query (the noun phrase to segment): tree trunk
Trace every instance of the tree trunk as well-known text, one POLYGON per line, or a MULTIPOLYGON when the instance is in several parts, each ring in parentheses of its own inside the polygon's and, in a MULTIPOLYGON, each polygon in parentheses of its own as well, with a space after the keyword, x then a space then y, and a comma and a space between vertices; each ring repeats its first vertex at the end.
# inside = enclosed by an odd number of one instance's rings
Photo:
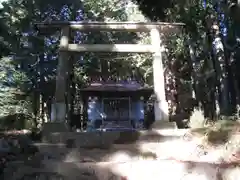
POLYGON ((209 93, 208 104, 209 104, 207 110, 208 108, 208 118, 212 119, 213 120, 217 120, 219 116, 220 112, 219 111, 219 99, 218 95, 219 95, 218 91, 217 86, 216 72, 214 59, 215 57, 213 49, 213 39, 209 27, 205 26, 206 32, 206 38, 205 47, 206 47, 204 52, 207 58, 208 69, 211 73, 212 70, 213 74, 209 77, 207 77, 206 81, 208 88, 207 92, 205 93, 209 93))
MULTIPOLYGON (((189 53, 191 61, 191 65, 192 73, 192 88, 193 86, 192 98, 194 98, 198 103, 200 102, 199 98, 199 94, 197 86, 198 82, 197 75, 197 66, 198 66, 196 61, 195 50, 191 40, 188 41, 189 53)), ((199 103, 198 106, 200 106, 199 103)))
POLYGON ((73 57, 71 57, 69 61, 68 68, 68 84, 67 82, 68 86, 67 99, 67 117, 69 125, 71 126, 72 122, 72 118, 74 111, 74 102, 75 90, 74 73, 73 57))
POLYGON ((229 98, 228 97, 228 88, 227 69, 227 65, 224 50, 224 46, 221 39, 219 29, 219 27, 215 24, 213 27, 215 31, 215 32, 213 35, 213 44, 215 52, 214 51, 215 57, 215 66, 217 74, 217 79, 219 83, 220 107, 220 114, 225 116, 228 115, 229 98))
POLYGON ((35 90, 37 89, 34 89, 33 96, 33 106, 34 120, 33 118, 35 128, 37 128, 38 124, 38 117, 39 103, 39 93, 35 90))

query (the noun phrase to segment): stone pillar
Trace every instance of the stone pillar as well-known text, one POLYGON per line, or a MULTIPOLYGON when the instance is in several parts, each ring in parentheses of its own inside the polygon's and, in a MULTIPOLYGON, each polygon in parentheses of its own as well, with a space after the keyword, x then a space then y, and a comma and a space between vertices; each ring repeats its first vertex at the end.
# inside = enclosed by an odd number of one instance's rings
MULTIPOLYGON (((68 131, 68 127, 65 121, 66 113, 66 100, 65 96, 67 89, 68 66, 68 61, 69 59, 68 52, 66 51, 60 51, 59 56, 57 69, 56 82, 55 96, 52 103, 51 108, 51 122, 44 125, 43 130, 47 136, 48 133, 55 132, 59 132, 68 131)), ((60 46, 61 48, 65 48, 67 49, 69 41, 69 27, 63 27, 62 30, 62 36, 60 40, 60 46)))
POLYGON ((153 77, 155 98, 154 108, 155 120, 153 127, 158 128, 167 122, 169 122, 168 109, 168 104, 166 100, 165 89, 165 85, 164 74, 162 54, 161 37, 160 33, 158 29, 152 29, 151 32, 151 42, 155 51, 155 53, 153 53, 153 77))
MULTIPOLYGON (((55 97, 55 101, 53 106, 52 106, 54 111, 55 108, 56 116, 52 120, 56 122, 65 122, 66 110, 66 99, 65 95, 67 90, 67 86, 68 66, 68 62, 69 58, 68 53, 67 51, 60 51, 59 54, 58 65, 57 69, 56 82, 55 97)), ((69 43, 69 27, 63 27, 62 32, 62 36, 60 40, 60 48, 67 48, 69 43)))

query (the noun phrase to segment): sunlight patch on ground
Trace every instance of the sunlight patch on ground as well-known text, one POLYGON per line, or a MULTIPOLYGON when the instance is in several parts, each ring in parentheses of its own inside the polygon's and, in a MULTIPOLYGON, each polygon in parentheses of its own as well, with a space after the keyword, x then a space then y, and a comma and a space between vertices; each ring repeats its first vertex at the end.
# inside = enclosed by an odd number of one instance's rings
POLYGON ((181 159, 188 159, 195 154, 192 154, 196 151, 197 145, 195 142, 185 142, 182 140, 170 140, 158 143, 143 143, 139 144, 139 150, 145 152, 150 151, 154 153, 156 153, 158 159, 162 159, 171 157, 175 157, 181 159))
POLYGON ((231 168, 222 171, 222 179, 225 180, 235 180, 239 179, 240 175, 240 167, 234 167, 236 168, 233 168, 229 169, 231 168))
POLYGON ((73 150, 71 152, 67 153, 67 154, 64 159, 64 162, 74 162, 79 161, 80 153, 79 151, 73 150))
POLYGON ((149 179, 154 180, 164 179, 175 180, 191 180, 195 179, 200 180, 218 180, 216 179, 217 173, 217 169, 213 167, 207 165, 203 167, 193 167, 192 169, 187 166, 184 163, 168 161, 159 161, 145 160, 143 161, 135 161, 127 163, 115 164, 114 164, 109 167, 111 170, 113 172, 120 175, 120 176, 127 177, 128 180, 145 180, 149 179))
POLYGON ((127 152, 123 151, 119 151, 111 155, 108 159, 108 161, 113 162, 130 162, 128 161, 132 160, 132 158, 127 152))

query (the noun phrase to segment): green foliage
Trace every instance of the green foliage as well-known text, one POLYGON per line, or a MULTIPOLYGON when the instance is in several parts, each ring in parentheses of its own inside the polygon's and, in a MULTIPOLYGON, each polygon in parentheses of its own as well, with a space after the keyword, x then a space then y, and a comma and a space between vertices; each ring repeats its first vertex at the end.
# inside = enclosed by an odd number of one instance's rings
POLYGON ((17 114, 21 114, 26 117, 30 115, 29 112, 29 108, 32 104, 27 100, 25 98, 24 91, 23 93, 24 87, 24 83, 26 82, 27 78, 21 71, 16 70, 15 66, 12 63, 12 62, 11 58, 2 58, 0 62, 1 62, 0 69, 0 87, 1 85, 0 94, 0 119, 3 119, 2 120, 8 116, 12 116, 17 114))
MULTIPOLYGON (((61 20, 61 9, 65 3, 64 1, 39 1, 9 0, 3 4, 1 11, 0 18, 1 28, 4 28, 2 33, 4 41, 0 41, 0 48, 2 44, 7 49, 6 53, 1 52, 2 56, 12 54, 14 58, 6 60, 6 58, 2 60, 2 64, 6 70, 2 71, 1 80, 3 85, 1 96, 6 98, 1 99, 1 117, 13 115, 16 113, 23 113, 25 117, 42 118, 40 107, 42 103, 46 102, 49 97, 53 95, 55 83, 54 83, 57 61, 53 60, 47 62, 43 62, 43 52, 49 56, 58 55, 59 31, 44 38, 36 35, 36 33, 26 36, 27 33, 32 31, 32 23, 47 20, 61 20), (47 39, 53 43, 47 47, 44 43, 47 39), (11 83, 9 83, 9 72, 11 72, 11 83), (39 101, 41 95, 43 98, 43 102, 39 101)), ((149 76, 150 72, 147 68, 151 67, 149 56, 143 56, 132 54, 124 54, 110 53, 100 54, 86 53, 84 56, 84 62, 79 62, 77 55, 75 58, 74 67, 74 81, 81 85, 87 83, 95 76, 99 76, 99 73, 103 74, 118 76, 122 78, 127 78, 132 76, 133 69, 140 69, 134 72, 140 79, 144 76, 149 76), (103 68, 106 62, 111 62, 111 69, 103 68), (99 61, 101 64, 99 67, 99 61)), ((76 16, 76 12, 79 8, 83 9, 85 19, 95 21, 135 21, 147 21, 135 5, 125 6, 127 4, 116 0, 102 0, 98 1, 92 0, 86 0, 81 3, 76 1, 69 1, 67 4, 69 8, 69 15, 68 20, 75 20, 76 16)), ((144 34, 126 33, 113 32, 113 33, 100 32, 98 33, 92 33, 84 34, 84 38, 87 43, 134 43, 146 39, 144 34)))
MULTIPOLYGON (((184 99, 192 98, 193 90, 200 89, 196 94, 195 99, 202 101, 204 103, 215 102, 214 98, 210 97, 209 92, 216 92, 216 88, 215 59, 212 52, 212 43, 214 39, 212 26, 214 23, 219 24, 219 19, 214 7, 217 1, 208 1, 205 9, 201 0, 164 1, 154 2, 152 5, 148 2, 142 0, 135 4, 130 1, 108 0, 62 1, 46 0, 25 1, 27 0, 9 0, 3 3, 3 7, 0 11, 0 57, 14 57, 14 60, 10 58, 2 58, 1 61, 0 81, 1 85, 0 98, 0 117, 17 113, 23 114, 27 117, 37 117, 42 116, 40 111, 41 103, 46 103, 48 98, 53 96, 55 85, 55 77, 58 54, 59 32, 43 37, 38 36, 32 27, 34 22, 62 20, 61 10, 64 4, 68 6, 68 15, 66 15, 68 20, 75 20, 78 10, 82 8, 84 19, 91 21, 140 21, 159 20, 171 22, 182 22, 186 24, 185 30, 179 30, 174 33, 170 33, 166 32, 163 43, 165 46, 164 60, 166 80, 167 99, 173 103, 172 112, 178 113, 194 107, 186 107, 184 103, 180 102, 180 94, 184 94, 184 99), (48 56, 48 61, 44 61, 44 55, 48 56), (193 51, 192 55, 189 52, 190 45, 193 51), (47 46, 46 40, 52 43, 47 46), (49 60, 54 55, 56 59, 49 60), (40 103, 40 97, 44 99, 40 103), (137 9, 139 4, 141 10, 137 9), (29 36, 25 34, 32 32, 29 36)), ((87 83, 96 78, 112 77, 116 79, 126 79, 130 77, 136 79, 146 85, 152 85, 152 59, 151 54, 147 55, 127 53, 123 54, 115 53, 84 53, 83 60, 79 60, 79 56, 75 55, 73 62, 74 76, 74 82, 82 85, 87 83)), ((150 38, 144 33, 96 32, 82 33, 82 39, 83 43, 135 43, 146 44, 150 42, 150 38)), ((220 9, 228 16, 226 12, 227 1, 221 4, 220 9)), ((227 20, 229 26, 232 22, 227 20)))

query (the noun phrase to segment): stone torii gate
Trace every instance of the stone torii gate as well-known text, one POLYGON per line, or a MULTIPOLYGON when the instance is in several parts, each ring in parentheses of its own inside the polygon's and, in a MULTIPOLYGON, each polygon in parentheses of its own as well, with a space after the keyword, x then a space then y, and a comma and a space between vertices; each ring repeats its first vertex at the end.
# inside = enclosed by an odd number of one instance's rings
POLYGON ((62 34, 61 35, 59 50, 59 55, 56 81, 55 102, 53 102, 52 109, 51 122, 55 122, 64 123, 65 121, 66 112, 65 93, 67 89, 67 84, 66 82, 68 74, 66 67, 68 64, 69 56, 69 52, 79 52, 77 53, 86 52, 113 52, 144 53, 152 53, 153 59, 153 65, 154 91, 156 99, 154 104, 155 120, 154 127, 159 127, 164 122, 169 122, 168 113, 168 104, 166 100, 165 89, 164 75, 162 55, 161 36, 161 32, 164 28, 168 29, 172 27, 179 26, 185 26, 181 23, 173 23, 155 22, 151 23, 122 22, 75 22, 71 21, 69 22, 52 22, 36 23, 36 26, 40 33, 48 33, 54 30, 61 30, 62 34), (70 40, 71 34, 70 35, 71 30, 84 31, 115 31, 138 32, 146 32, 150 33, 151 39, 151 44, 140 45, 136 44, 71 44, 70 40))

